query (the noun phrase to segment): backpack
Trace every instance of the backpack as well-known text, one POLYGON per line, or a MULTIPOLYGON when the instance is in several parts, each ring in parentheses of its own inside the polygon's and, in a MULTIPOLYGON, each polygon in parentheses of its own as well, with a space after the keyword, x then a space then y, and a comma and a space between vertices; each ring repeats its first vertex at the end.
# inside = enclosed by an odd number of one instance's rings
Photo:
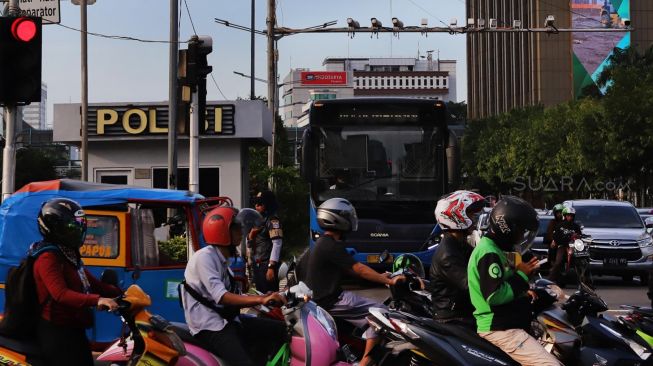
POLYGON ((35 261, 40 254, 50 251, 61 251, 56 245, 46 244, 31 252, 20 263, 18 267, 11 267, 8 272, 7 279, 5 285, 5 299, 3 319, 0 322, 0 334, 11 338, 20 339, 25 339, 34 336, 38 322, 41 317, 41 304, 39 303, 33 271, 35 261))

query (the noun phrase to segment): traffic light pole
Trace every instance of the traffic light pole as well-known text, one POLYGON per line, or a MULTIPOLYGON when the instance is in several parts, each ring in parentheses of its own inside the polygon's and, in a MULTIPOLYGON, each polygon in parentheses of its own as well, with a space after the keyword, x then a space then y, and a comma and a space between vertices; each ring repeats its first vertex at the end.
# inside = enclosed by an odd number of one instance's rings
POLYGON ((89 169, 88 164, 88 67, 87 44, 87 0, 81 0, 80 6, 81 24, 81 79, 81 129, 82 139, 81 144, 82 156, 82 160, 81 164, 82 168, 81 181, 89 181, 88 174, 89 169))
POLYGON ((170 0, 170 30, 169 39, 170 43, 169 48, 169 96, 168 131, 168 189, 177 190, 177 130, 176 125, 177 121, 178 101, 177 95, 178 61, 178 0, 170 0))
MULTIPOLYGON (((15 144, 15 130, 17 122, 17 108, 15 104, 12 105, 6 105, 4 109, 4 118, 6 127, 4 135, 5 139, 5 144, 3 152, 2 192, 2 199, 3 201, 15 191, 15 155, 16 151, 15 144)), ((18 15, 20 11, 19 4, 19 0, 10 0, 8 7, 8 16, 14 16, 18 15)))
POLYGON ((189 144, 189 191, 195 193, 199 193, 199 125, 200 121, 199 104, 199 98, 198 87, 196 87, 192 94, 192 97, 190 109, 189 144))

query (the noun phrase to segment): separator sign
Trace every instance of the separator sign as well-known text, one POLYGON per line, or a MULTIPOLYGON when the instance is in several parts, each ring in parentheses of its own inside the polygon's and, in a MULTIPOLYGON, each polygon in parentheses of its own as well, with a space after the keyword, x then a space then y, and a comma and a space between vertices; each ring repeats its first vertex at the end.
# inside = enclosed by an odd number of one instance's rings
POLYGON ((42 17, 42 24, 56 24, 60 23, 60 0, 19 0, 20 14, 22 16, 42 17))

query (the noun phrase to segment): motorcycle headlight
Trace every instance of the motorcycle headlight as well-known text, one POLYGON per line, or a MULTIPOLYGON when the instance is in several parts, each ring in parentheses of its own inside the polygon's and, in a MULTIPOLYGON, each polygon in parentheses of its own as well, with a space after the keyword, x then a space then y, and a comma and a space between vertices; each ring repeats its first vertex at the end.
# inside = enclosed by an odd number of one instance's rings
POLYGON ((573 246, 575 250, 580 252, 584 251, 585 247, 585 243, 581 240, 580 239, 576 239, 573 244, 573 246))
POLYGON ((640 247, 645 247, 653 245, 653 238, 648 233, 644 233, 638 238, 637 242, 640 247))

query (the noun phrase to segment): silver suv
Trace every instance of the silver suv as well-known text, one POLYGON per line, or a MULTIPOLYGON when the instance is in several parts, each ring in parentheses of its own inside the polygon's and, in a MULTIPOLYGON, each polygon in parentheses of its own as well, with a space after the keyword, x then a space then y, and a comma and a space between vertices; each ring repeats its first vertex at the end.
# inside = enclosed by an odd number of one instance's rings
POLYGON ((653 269, 653 239, 647 231, 644 222, 633 205, 628 202, 601 200, 575 200, 563 202, 565 206, 572 206, 576 211, 576 220, 582 227, 583 233, 591 237, 583 240, 589 245, 590 259, 590 268, 593 274, 602 274, 622 276, 623 280, 630 281, 635 274, 640 277, 642 284, 646 283, 648 278, 647 271, 653 269))

